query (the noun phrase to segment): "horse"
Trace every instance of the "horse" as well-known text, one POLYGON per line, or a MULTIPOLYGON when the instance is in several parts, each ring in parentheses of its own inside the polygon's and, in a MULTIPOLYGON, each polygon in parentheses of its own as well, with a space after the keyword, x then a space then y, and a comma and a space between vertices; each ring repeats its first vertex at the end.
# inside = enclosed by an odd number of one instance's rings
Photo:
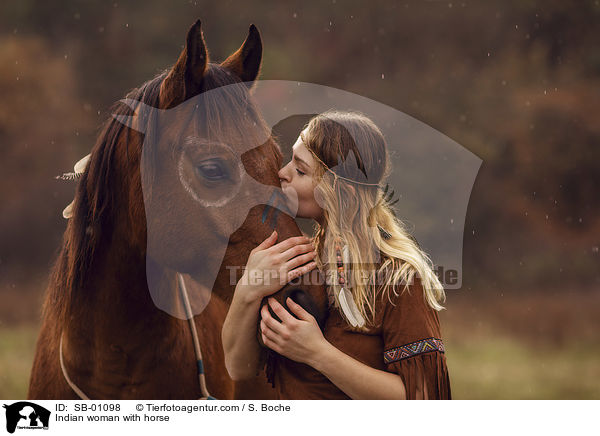
MULTIPOLYGON (((184 47, 174 65, 129 93, 121 103, 117 103, 100 133, 78 182, 70 216, 45 294, 40 328, 29 384, 28 399, 190 399, 207 398, 230 399, 269 399, 275 396, 263 373, 250 380, 233 382, 226 371, 220 331, 237 282, 251 250, 276 229, 281 239, 303 235, 293 217, 275 203, 283 201, 278 172, 284 156, 252 103, 251 92, 261 67, 262 41, 258 29, 253 24, 240 48, 220 63, 211 63, 199 20, 190 27, 184 47), (263 138, 265 142, 250 144, 244 138, 263 138), (248 188, 263 189, 257 197, 248 188), (226 134, 226 141, 219 141, 219 133, 226 134), (226 151, 233 164, 221 156, 226 151), (210 97, 217 90, 223 98, 210 97), (156 114, 173 114, 167 119, 156 114)), ((287 284, 275 296, 281 303, 292 294, 323 324, 328 301, 322 283, 301 281, 287 284)))

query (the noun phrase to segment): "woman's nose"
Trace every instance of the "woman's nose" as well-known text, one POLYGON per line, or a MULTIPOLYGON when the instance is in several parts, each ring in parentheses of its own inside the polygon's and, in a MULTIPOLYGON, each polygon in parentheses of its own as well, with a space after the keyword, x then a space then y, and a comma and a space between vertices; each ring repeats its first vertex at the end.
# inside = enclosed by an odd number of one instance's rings
POLYGON ((281 183, 283 181, 289 182, 288 176, 286 174, 286 169, 287 165, 285 166, 279 170, 278 175, 281 183))

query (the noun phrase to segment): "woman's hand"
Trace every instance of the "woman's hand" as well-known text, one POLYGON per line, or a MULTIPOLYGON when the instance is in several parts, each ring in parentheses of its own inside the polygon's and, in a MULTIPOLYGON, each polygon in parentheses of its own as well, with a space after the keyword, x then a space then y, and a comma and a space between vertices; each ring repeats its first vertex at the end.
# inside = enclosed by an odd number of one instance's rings
POLYGON ((319 358, 319 353, 323 353, 329 344, 324 337, 315 318, 289 297, 286 302, 290 310, 299 318, 298 320, 273 298, 269 298, 268 303, 272 310, 283 322, 278 321, 270 315, 266 305, 261 308, 261 319, 260 325, 262 340, 265 345, 276 352, 292 360, 311 365, 319 358))
POLYGON ((316 256, 316 252, 308 237, 303 236, 292 237, 274 245, 277 239, 277 234, 275 230, 271 235, 251 252, 247 262, 245 271, 238 285, 248 287, 245 293, 251 294, 254 298, 261 299, 276 292, 292 280, 312 270, 317 265, 313 260, 316 256))

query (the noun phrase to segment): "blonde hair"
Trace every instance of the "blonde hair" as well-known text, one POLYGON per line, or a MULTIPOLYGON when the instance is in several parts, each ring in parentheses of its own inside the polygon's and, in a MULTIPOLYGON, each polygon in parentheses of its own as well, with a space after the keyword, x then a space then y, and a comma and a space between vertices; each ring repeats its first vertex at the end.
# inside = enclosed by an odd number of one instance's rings
POLYGON ((442 310, 446 296, 443 287, 434 272, 431 260, 410 234, 403 223, 396 217, 381 185, 391 171, 387 146, 383 135, 373 121, 361 113, 330 110, 314 117, 306 125, 302 140, 318 162, 314 175, 315 195, 319 200, 324 211, 324 226, 318 224, 313 239, 318 254, 316 261, 320 270, 326 273, 327 281, 337 296, 341 287, 333 277, 336 270, 336 240, 348 246, 349 264, 345 264, 347 286, 361 315, 375 324, 375 303, 377 294, 386 295, 391 304, 390 289, 398 296, 398 285, 404 283, 403 292, 408 291, 416 275, 420 278, 426 302, 435 310, 442 310), (380 263, 379 269, 373 267, 380 263))

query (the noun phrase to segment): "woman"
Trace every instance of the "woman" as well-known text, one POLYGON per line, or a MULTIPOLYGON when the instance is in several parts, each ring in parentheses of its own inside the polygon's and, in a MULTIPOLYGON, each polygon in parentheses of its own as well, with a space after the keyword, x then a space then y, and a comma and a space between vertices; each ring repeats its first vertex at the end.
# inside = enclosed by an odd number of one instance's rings
POLYGON ((445 297, 443 288, 432 269, 431 261, 397 219, 380 188, 389 172, 388 150, 382 133, 370 119, 360 113, 329 111, 312 118, 293 146, 293 158, 279 173, 283 190, 299 217, 312 218, 318 223, 314 238, 294 237, 278 243, 275 232, 251 252, 245 271, 237 286, 222 332, 226 364, 232 379, 242 379, 255 375, 261 368, 261 349, 255 332, 260 317, 260 332, 264 345, 281 355, 272 379, 280 399, 450 399, 451 394, 448 374, 437 314, 445 297), (286 301, 294 316, 273 299, 268 299, 269 306, 281 321, 271 316, 265 305, 260 311, 261 300, 278 291, 288 282, 316 268, 325 273, 330 303, 328 319, 322 332, 313 317, 290 299, 286 301), (295 378, 294 365, 308 364, 317 371, 313 378, 302 380, 295 378))

